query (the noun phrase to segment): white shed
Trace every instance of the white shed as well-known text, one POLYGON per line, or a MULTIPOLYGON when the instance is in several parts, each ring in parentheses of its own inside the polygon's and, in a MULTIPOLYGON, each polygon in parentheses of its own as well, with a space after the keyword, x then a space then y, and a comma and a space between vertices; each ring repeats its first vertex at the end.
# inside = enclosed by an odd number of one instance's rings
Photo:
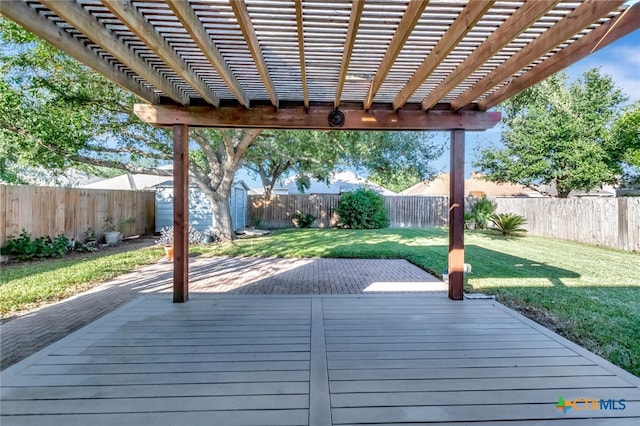
MULTIPOLYGON (((210 229, 213 223, 212 218, 211 205, 208 199, 205 195, 198 187, 193 186, 189 188, 189 223, 198 230, 203 231, 210 229)), ((243 181, 236 181, 231 188, 230 201, 232 227, 234 231, 245 228, 247 220, 247 196, 249 188, 243 181)), ((172 182, 168 182, 164 185, 161 185, 156 188, 156 218, 155 231, 158 232, 164 227, 173 225, 173 187, 172 182)))

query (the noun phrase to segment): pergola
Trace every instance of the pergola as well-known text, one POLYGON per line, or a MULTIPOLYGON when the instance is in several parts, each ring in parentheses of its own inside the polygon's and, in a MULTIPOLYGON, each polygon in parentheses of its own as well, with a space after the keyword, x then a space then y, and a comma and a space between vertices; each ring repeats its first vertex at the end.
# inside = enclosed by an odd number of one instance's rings
POLYGON ((621 0, 530 1, 458 0, 172 0, 3 0, 0 4, 1 13, 147 102, 135 106, 135 112, 144 122, 174 128, 174 303, 188 299, 188 126, 227 128, 385 130, 446 130, 451 132, 451 174, 449 224, 449 298, 463 299, 464 240, 463 235, 464 190, 464 131, 482 131, 497 125, 501 113, 488 111, 499 103, 640 27, 640 5, 624 8, 621 0))

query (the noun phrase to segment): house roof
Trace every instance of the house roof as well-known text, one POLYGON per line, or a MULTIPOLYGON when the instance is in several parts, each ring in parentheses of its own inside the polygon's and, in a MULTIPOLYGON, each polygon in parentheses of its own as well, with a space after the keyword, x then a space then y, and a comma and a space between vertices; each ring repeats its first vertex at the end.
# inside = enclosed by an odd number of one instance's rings
POLYGON ((2 0, 1 13, 80 60, 153 106, 139 105, 136 111, 143 120, 162 125, 182 124, 240 127, 329 127, 326 112, 339 107, 347 110, 345 127, 360 128, 485 129, 495 124, 500 116, 465 115, 467 111, 483 111, 640 27, 639 5, 624 9, 624 0, 528 1, 462 0, 291 0, 185 0, 181 1, 139 0, 2 0))
MULTIPOLYGON (((397 195, 395 192, 369 181, 365 178, 349 171, 333 174, 328 184, 320 181, 312 180, 310 188, 304 191, 304 194, 341 194, 345 192, 349 192, 362 187, 366 187, 382 195, 397 195)), ((294 178, 288 179, 288 186, 288 194, 303 194, 298 189, 294 178)))
POLYGON ((172 180, 171 176, 164 176, 141 174, 124 174, 115 177, 88 184, 82 186, 83 188, 102 189, 144 190, 147 189, 152 189, 159 185, 172 180))
MULTIPOLYGON (((523 186, 510 184, 500 184, 483 179, 481 174, 477 173, 473 173, 470 178, 465 180, 465 187, 464 192, 466 196, 473 196, 518 197, 541 197, 539 193, 523 186)), ((441 173, 432 180, 421 182, 401 192, 400 195, 429 196, 449 196, 450 192, 450 175, 447 173, 441 173)))

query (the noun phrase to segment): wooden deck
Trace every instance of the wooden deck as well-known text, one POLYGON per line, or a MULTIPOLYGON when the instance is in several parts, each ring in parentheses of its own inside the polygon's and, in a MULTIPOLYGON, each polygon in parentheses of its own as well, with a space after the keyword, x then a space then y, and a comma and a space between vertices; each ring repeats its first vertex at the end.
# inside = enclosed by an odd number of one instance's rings
POLYGON ((434 424, 440 423, 529 425, 640 424, 640 380, 493 301, 483 300, 449 301, 444 295, 264 296, 194 294, 187 304, 172 304, 166 296, 143 296, 2 372, 2 426, 15 425, 277 425, 434 424), (568 410, 566 414, 554 407, 560 396, 569 402, 577 399, 616 400, 624 399, 625 410, 568 410))

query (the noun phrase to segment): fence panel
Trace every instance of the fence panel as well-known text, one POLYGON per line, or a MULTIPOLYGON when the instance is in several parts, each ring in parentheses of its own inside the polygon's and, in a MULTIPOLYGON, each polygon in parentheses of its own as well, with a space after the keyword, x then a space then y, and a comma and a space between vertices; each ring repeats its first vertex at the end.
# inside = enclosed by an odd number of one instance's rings
POLYGON ((631 251, 640 251, 640 198, 620 197, 622 198, 574 198, 566 199, 544 198, 498 198, 492 199, 497 205, 497 213, 504 213, 509 212, 519 214, 527 219, 526 227, 531 235, 541 236, 562 239, 631 251))
POLYGON ((98 233, 102 232, 105 216, 112 216, 115 226, 127 220, 127 224, 123 224, 125 234, 132 235, 153 232, 155 220, 155 191, 133 191, 10 185, 0 185, 0 245, 4 246, 9 236, 17 236, 24 228, 34 238, 47 235, 53 237, 62 234, 69 238, 81 240, 87 230, 91 228, 98 233))

